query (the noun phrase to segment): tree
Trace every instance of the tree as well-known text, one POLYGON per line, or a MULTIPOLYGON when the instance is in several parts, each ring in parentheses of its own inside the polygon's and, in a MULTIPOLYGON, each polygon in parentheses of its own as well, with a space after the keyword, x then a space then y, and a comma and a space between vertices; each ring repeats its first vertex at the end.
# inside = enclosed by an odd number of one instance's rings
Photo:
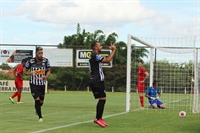
MULTIPOLYGON (((73 48, 74 52, 73 59, 74 57, 74 61, 76 60, 75 49, 79 45, 81 49, 82 47, 83 46, 88 48, 91 44, 93 41, 97 41, 101 43, 104 47, 104 48, 109 49, 110 43, 115 43, 117 47, 117 51, 114 58, 113 59, 113 68, 104 68, 104 72, 106 76, 106 80, 105 83, 108 88, 109 86, 108 90, 112 88, 112 86, 117 88, 116 89, 119 91, 123 91, 125 90, 124 86, 126 85, 126 75, 127 49, 127 45, 125 42, 121 41, 117 42, 118 35, 114 32, 106 36, 102 30, 96 30, 92 33, 86 31, 85 29, 81 30, 80 24, 77 24, 76 30, 76 34, 75 34, 68 36, 64 36, 63 43, 59 43, 58 46, 60 48, 73 48)), ((64 86, 63 84, 67 85, 67 89, 74 88, 77 90, 84 90, 88 85, 88 81, 89 73, 88 68, 86 72, 84 68, 75 68, 75 63, 73 67, 73 68, 62 69, 62 72, 55 70, 57 77, 57 86, 64 86)), ((138 61, 140 59, 146 56, 148 51, 144 48, 136 49, 133 44, 132 48, 134 52, 132 54, 132 62, 138 61)), ((60 69, 59 67, 58 70, 60 69)), ((52 72, 54 71, 53 69, 52 72)))
POLYGON ((117 39, 118 36, 117 33, 113 32, 114 33, 109 34, 105 41, 106 42, 102 44, 105 45, 109 46, 111 43, 115 43, 117 39))
POLYGON ((8 70, 12 68, 6 63, 2 63, 0 66, 1 69, 4 70, 8 70))
POLYGON ((93 41, 97 41, 101 43, 102 45, 105 41, 105 39, 106 37, 103 31, 101 30, 95 30, 94 33, 90 33, 88 39, 89 39, 88 43, 89 41, 89 46, 93 41))
POLYGON ((95 30, 94 33, 86 32, 86 31, 84 28, 81 32, 81 28, 79 23, 78 23, 76 28, 77 30, 76 29, 76 34, 71 35, 67 36, 64 36, 63 43, 60 43, 58 44, 58 48, 65 48, 69 46, 90 46, 93 41, 97 41, 101 43, 103 45, 109 46, 111 42, 114 43, 116 42, 118 35, 114 32, 108 35, 108 37, 106 37, 106 36, 102 30, 95 30))

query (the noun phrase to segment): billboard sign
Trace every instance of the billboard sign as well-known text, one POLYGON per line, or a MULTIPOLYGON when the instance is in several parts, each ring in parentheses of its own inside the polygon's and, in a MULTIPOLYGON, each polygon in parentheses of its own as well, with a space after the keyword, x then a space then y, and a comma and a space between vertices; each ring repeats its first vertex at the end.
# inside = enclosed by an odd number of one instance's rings
POLYGON ((60 67, 72 67, 73 65, 73 49, 43 49, 43 56, 49 60, 50 61, 50 65, 53 66, 58 67, 62 66, 60 67))
MULTIPOLYGON (((76 66, 79 67, 88 67, 89 65, 89 59, 92 52, 92 50, 88 50, 86 49, 84 50, 77 50, 76 53, 76 66)), ((112 50, 102 50, 100 54, 100 55, 104 57, 108 57, 110 55, 111 51, 112 50)), ((112 61, 109 63, 102 63, 102 67, 112 67, 112 61)))
POLYGON ((33 50, 8 50, 4 49, 0 51, 0 62, 9 63, 21 63, 22 59, 28 59, 33 57, 33 50))

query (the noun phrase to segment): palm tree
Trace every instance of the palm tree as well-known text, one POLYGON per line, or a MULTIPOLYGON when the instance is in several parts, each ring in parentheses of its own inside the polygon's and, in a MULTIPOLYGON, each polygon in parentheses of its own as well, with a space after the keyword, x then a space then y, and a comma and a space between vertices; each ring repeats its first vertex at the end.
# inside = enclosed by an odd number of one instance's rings
POLYGON ((139 62, 138 61, 143 59, 141 58, 148 57, 147 53, 149 53, 147 49, 143 48, 135 47, 134 43, 132 46, 131 60, 131 61, 135 62, 139 62))
POLYGON ((114 33, 109 34, 104 43, 101 44, 108 46, 112 43, 116 43, 118 37, 117 33, 113 32, 114 33))

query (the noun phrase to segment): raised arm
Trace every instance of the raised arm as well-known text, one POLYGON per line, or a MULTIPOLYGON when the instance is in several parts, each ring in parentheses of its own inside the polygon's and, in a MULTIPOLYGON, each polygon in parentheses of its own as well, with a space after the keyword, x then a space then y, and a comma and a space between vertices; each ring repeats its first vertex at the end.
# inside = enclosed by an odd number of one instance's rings
POLYGON ((112 43, 109 47, 112 51, 110 55, 108 57, 104 57, 104 59, 100 62, 105 63, 109 63, 113 58, 115 54, 116 50, 116 46, 113 44, 112 43))

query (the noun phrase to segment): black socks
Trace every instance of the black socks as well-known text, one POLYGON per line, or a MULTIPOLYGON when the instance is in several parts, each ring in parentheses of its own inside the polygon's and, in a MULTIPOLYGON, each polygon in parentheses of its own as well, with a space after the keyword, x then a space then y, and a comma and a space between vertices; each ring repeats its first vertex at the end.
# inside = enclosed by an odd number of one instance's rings
POLYGON ((41 105, 40 100, 35 100, 35 109, 37 113, 39 118, 42 118, 41 109, 41 105))
POLYGON ((104 108, 104 107, 106 100, 99 100, 96 107, 96 118, 97 120, 101 119, 103 114, 104 108))

